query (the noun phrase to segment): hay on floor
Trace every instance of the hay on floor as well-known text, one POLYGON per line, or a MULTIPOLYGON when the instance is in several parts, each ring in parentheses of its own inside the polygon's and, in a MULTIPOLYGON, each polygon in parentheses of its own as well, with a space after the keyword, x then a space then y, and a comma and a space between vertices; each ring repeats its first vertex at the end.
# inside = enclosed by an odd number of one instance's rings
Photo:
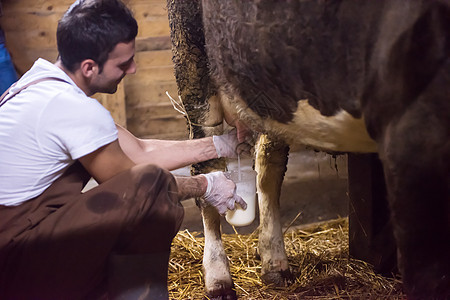
MULTIPOLYGON (((286 287, 277 287, 264 284, 260 276, 261 265, 256 252, 258 234, 257 230, 249 235, 229 234, 223 236, 225 250, 229 259, 230 268, 239 299, 406 299, 401 289, 401 283, 398 279, 386 278, 374 273, 372 267, 364 262, 349 258, 348 253, 348 218, 343 218, 302 229, 291 229, 286 232, 284 240, 289 261, 294 278, 286 287)), ((201 233, 186 230, 178 233, 173 242, 172 251, 169 267, 169 287, 170 299, 202 299, 204 295, 204 283, 202 269, 202 260, 204 244, 204 239, 201 233)))

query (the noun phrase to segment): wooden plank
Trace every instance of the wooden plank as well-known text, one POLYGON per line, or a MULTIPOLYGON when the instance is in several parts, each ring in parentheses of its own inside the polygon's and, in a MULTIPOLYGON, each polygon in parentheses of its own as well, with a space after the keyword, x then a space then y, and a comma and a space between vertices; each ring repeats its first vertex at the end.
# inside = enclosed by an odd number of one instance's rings
MULTIPOLYGON (((32 0, 28 1, 22 0, 15 0, 13 1, 3 1, 2 3, 4 10, 25 11, 29 10, 52 11, 60 11, 65 12, 76 0, 32 0)), ((122 0, 126 5, 131 8, 143 6, 150 6, 153 8, 158 9, 158 14, 163 14, 163 12, 166 8, 166 0, 122 0)))
POLYGON ((164 92, 168 91, 171 96, 177 100, 178 90, 175 80, 167 81, 160 81, 154 80, 145 85, 141 85, 135 81, 132 83, 125 81, 126 97, 127 106, 134 107, 150 103, 170 103, 170 101, 164 92))
POLYGON ((137 52, 135 58, 138 68, 157 67, 166 66, 170 66, 173 70, 172 54, 172 50, 158 50, 156 51, 151 51, 137 52))
POLYGON ((168 24, 168 17, 166 1, 153 1, 155 2, 147 1, 131 1, 128 6, 133 12, 135 18, 140 22, 151 22, 157 20, 155 19, 162 20, 166 20, 168 24))
MULTIPOLYGON (((27 32, 6 32, 6 41, 8 49, 17 68, 19 73, 22 74, 28 70, 36 59, 41 57, 52 62, 56 61, 58 53, 55 40, 51 38, 47 34, 39 35, 39 32, 31 30, 27 32)), ((141 41, 137 40, 137 51, 141 50, 156 49, 160 53, 152 54, 153 51, 144 51, 142 56, 138 51, 136 55, 138 62, 138 66, 155 65, 161 66, 165 64, 172 64, 172 53, 170 49, 170 37, 162 37, 160 38, 148 38, 141 41)))
MULTIPOLYGON (((69 5, 54 5, 52 1, 40 1, 38 5, 25 6, 22 4, 30 1, 7 2, 4 6, 4 14, 1 21, 2 27, 5 32, 10 32, 16 35, 21 35, 25 34, 36 38, 36 42, 34 43, 28 39, 25 45, 29 47, 34 47, 37 45, 45 45, 41 39, 49 39, 50 44, 56 45, 55 39, 57 23, 71 3, 66 3, 69 5)), ((166 8, 165 1, 156 1, 158 2, 140 3, 130 7, 135 13, 135 17, 138 23, 139 28, 138 37, 143 38, 169 36, 170 32, 166 8)))
MULTIPOLYGON (((64 13, 76 0, 28 0, 30 1, 22 0, 16 0, 14 1, 3 1, 2 4, 4 12, 26 12, 39 11, 44 13, 47 12, 53 12, 64 13)), ((167 16, 166 5, 166 0, 123 0, 124 3, 133 11, 135 15, 143 11, 147 12, 151 16, 167 16)))
POLYGON ((166 0, 123 0, 124 2, 125 3, 130 6, 134 6, 140 4, 150 4, 148 3, 155 4, 161 4, 165 6, 166 6, 166 0))
POLYGON ((163 36, 159 37, 140 37, 136 38, 136 52, 146 51, 161 50, 171 50, 172 45, 171 43, 170 36, 163 36))
MULTIPOLYGON (((25 35, 39 39, 35 42, 29 39, 24 45, 28 47, 35 47, 41 45, 46 45, 46 43, 38 42, 43 39, 53 45, 56 45, 56 35, 57 23, 61 16, 61 14, 38 15, 39 14, 11 14, 4 16, 1 25, 5 32, 8 32, 12 35, 18 35, 19 37, 25 35)), ((170 36, 170 30, 168 21, 164 19, 154 19, 156 20, 148 21, 138 20, 138 38, 159 37, 170 36)))
POLYGON ((163 103, 159 104, 144 105, 136 107, 127 107, 127 119, 142 119, 154 117, 177 117, 181 115, 178 111, 176 111, 170 103, 163 103))
POLYGON ((53 12, 63 12, 67 10, 74 1, 75 0, 34 0, 30 1, 20 0, 13 1, 2 1, 3 10, 5 15, 9 12, 27 12, 32 11, 53 12))
POLYGON ((19 48, 23 51, 35 51, 43 48, 47 49, 50 48, 57 49, 56 42, 56 30, 52 31, 33 30, 25 31, 15 31, 13 30, 8 32, 6 37, 7 43, 9 48, 14 49, 19 49, 19 48))
POLYGON ((154 81, 170 81, 175 80, 174 74, 174 70, 173 66, 166 66, 144 67, 139 67, 139 65, 135 76, 128 76, 127 84, 138 84, 142 86, 145 86, 154 81))
POLYGON ((150 22, 144 22, 140 20, 138 23, 139 27, 138 33, 137 37, 157 37, 166 36, 170 35, 170 29, 168 21, 159 19, 160 20, 154 20, 150 22))
POLYGON ((127 120, 128 129, 134 134, 139 137, 143 136, 156 135, 162 135, 177 132, 183 133, 187 131, 187 127, 185 118, 181 116, 176 117, 165 117, 143 118, 133 118, 127 120))
POLYGON ((52 32, 56 32, 57 23, 63 14, 51 12, 43 14, 38 12, 30 13, 9 13, 5 10, 2 19, 2 27, 5 32, 23 32, 25 33, 29 31, 46 32, 44 33, 52 32))
POLYGON ((127 101, 127 106, 138 106, 147 103, 160 103, 162 102, 169 103, 169 98, 164 94, 167 90, 173 97, 177 97, 177 88, 175 80, 173 76, 173 68, 170 66, 164 66, 160 67, 140 68, 135 76, 130 75, 125 78, 127 101))
MULTIPOLYGON (((26 33, 19 33, 9 32, 6 36, 7 46, 18 69, 21 74, 28 70, 36 59, 40 57, 48 60, 52 62, 55 62, 58 54, 56 45, 56 41, 49 39, 47 35, 43 36, 36 36, 37 32, 35 31, 31 31, 26 33)), ((173 66, 172 59, 172 52, 171 50, 166 48, 167 47, 170 42, 169 36, 164 38, 154 38, 157 40, 147 39, 145 40, 145 44, 141 44, 141 49, 147 49, 151 47, 161 48, 165 48, 165 50, 146 51, 136 53, 136 61, 138 65, 138 69, 144 69, 149 66, 173 66), (152 41, 155 43, 151 46, 152 41)), ((136 44, 140 44, 138 40, 136 44)))
POLYGON ((134 15, 139 25, 138 37, 153 37, 170 36, 170 31, 167 10, 165 1, 161 1, 149 2, 145 1, 143 2, 138 2, 130 3, 130 6, 134 12, 134 15))

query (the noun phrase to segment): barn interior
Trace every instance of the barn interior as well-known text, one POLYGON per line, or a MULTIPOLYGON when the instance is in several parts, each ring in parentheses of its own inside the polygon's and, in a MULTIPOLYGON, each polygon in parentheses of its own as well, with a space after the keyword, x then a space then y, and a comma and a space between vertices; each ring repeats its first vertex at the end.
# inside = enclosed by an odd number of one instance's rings
MULTIPOLYGON (((115 94, 97 94, 93 96, 110 111, 116 123, 125 127, 138 137, 164 139, 188 139, 188 133, 185 118, 174 109, 165 92, 173 96, 177 95, 177 86, 174 75, 170 37, 170 30, 167 15, 166 2, 162 0, 128 0, 128 4, 133 10, 139 26, 138 36, 136 42, 136 61, 138 69, 136 74, 125 77, 115 94)), ((297 147, 291 151, 281 199, 283 219, 286 225, 294 221, 292 225, 307 224, 347 216, 348 212, 347 185, 347 168, 345 155, 333 156, 325 153, 297 147)), ((57 21, 73 2, 72 0, 23 0, 17 1, 3 0, 3 15, 0 23, 5 33, 7 46, 19 76, 26 72, 38 58, 43 58, 51 62, 57 61, 56 39, 56 31, 57 21)), ((200 216, 193 200, 184 202, 186 209, 186 218, 183 228, 198 231, 202 228, 200 216)), ((251 233, 257 226, 257 219, 252 225, 237 229, 245 233, 251 233)), ((176 172, 180 174, 190 174, 187 167, 176 172)), ((231 233, 232 228, 225 222, 224 232, 231 233)), ((242 163, 252 164, 249 160, 242 163)))
MULTIPOLYGON (((188 139, 188 133, 185 118, 175 110, 166 95, 167 90, 171 96, 177 95, 177 85, 175 80, 173 67, 169 25, 165 0, 124 0, 134 12, 139 26, 138 36, 136 40, 136 61, 138 69, 136 74, 125 77, 115 95, 99 94, 93 96, 111 112, 115 122, 125 127, 138 137, 165 139, 188 139)), ((281 209, 282 221, 285 228, 310 228, 315 224, 322 224, 342 218, 346 219, 349 214, 348 179, 348 162, 347 155, 335 156, 310 149, 297 147, 291 150, 281 195, 281 209)), ((19 76, 26 72, 39 57, 55 63, 57 57, 56 42, 56 29, 58 20, 74 0, 2 0, 3 14, 0 20, 1 27, 5 33, 7 46, 19 76)), ((193 198, 183 202, 186 214, 180 233, 195 232, 201 238, 202 225, 201 216, 193 198)), ((248 236, 258 229, 258 217, 251 225, 243 227, 232 227, 223 218, 222 229, 225 234, 248 236)), ((392 292, 392 287, 386 299, 402 298, 401 290, 392 292)), ((199 299, 204 295, 196 295, 177 294, 178 299, 199 299)), ((250 295, 237 291, 242 299, 259 299, 254 294, 250 295)), ((283 293, 276 299, 300 299, 283 293)), ((174 173, 189 175, 189 168, 182 168, 174 173)), ((319 299, 339 299, 336 294, 319 299)), ((242 163, 251 164, 251 159, 247 159, 242 163)))

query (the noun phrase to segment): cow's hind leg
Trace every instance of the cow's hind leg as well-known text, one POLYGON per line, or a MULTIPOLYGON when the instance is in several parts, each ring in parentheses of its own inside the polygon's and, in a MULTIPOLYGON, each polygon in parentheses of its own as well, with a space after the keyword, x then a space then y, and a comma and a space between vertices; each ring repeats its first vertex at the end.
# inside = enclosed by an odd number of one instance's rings
POLYGON ((450 166, 449 111, 445 112, 444 106, 433 106, 432 101, 417 101, 396 121, 391 123, 386 129, 380 150, 380 155, 383 161, 390 202, 394 232, 398 247, 399 265, 403 278, 403 282, 409 299, 448 299, 450 295, 450 190, 450 166))
POLYGON ((258 174, 257 181, 260 215, 259 252, 261 257, 262 265, 262 278, 268 284, 272 283, 281 286, 286 284, 286 280, 291 278, 288 260, 286 255, 281 222, 280 217, 280 204, 279 202, 281 187, 286 169, 289 147, 285 142, 272 140, 266 135, 261 135, 257 145, 255 168, 258 174))

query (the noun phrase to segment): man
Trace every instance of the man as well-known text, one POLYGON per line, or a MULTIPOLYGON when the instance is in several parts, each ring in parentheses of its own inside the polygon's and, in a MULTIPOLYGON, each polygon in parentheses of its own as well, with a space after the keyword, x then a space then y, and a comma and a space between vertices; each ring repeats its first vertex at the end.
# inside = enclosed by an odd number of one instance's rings
POLYGON ((107 292, 110 299, 167 299, 167 273, 171 242, 182 222, 184 211, 179 201, 191 197, 203 196, 205 203, 216 207, 221 215, 238 203, 245 208, 246 204, 235 192, 235 185, 220 172, 190 177, 173 177, 169 171, 192 163, 224 156, 233 157, 238 144, 236 133, 188 141, 158 141, 138 139, 124 129, 115 125, 109 113, 95 100, 89 97, 97 92, 114 93, 123 77, 136 71, 134 59, 137 24, 129 9, 119 0, 82 0, 76 2, 59 21, 57 32, 59 57, 55 65, 40 58, 33 66, 9 91, 0 104, 0 299, 95 299, 107 292), (80 192, 91 176, 99 182, 99 186, 85 193, 80 192))

